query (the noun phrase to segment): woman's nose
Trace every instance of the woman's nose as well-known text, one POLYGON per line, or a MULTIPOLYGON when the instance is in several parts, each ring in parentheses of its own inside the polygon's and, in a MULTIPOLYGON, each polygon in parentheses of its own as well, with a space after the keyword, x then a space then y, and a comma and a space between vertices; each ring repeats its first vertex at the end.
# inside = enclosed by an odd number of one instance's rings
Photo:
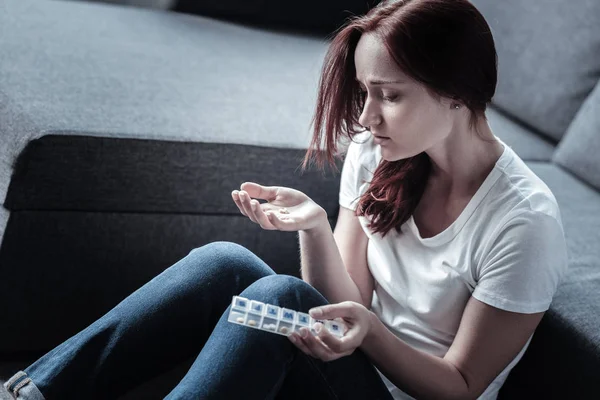
POLYGON ((373 104, 367 100, 364 106, 358 121, 360 125, 368 129, 373 126, 379 125, 381 122, 381 116, 379 112, 373 104))

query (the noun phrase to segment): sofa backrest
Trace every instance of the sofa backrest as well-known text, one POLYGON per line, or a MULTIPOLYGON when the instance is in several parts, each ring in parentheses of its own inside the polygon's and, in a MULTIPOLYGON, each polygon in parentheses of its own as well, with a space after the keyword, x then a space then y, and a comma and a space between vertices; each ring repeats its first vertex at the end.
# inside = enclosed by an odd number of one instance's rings
POLYGON ((575 1, 553 0, 538 1, 520 0, 472 0, 473 4, 480 10, 490 25, 496 42, 499 64, 499 80, 494 102, 497 106, 541 133, 557 141, 562 138, 578 110, 598 81, 600 72, 600 0, 579 0, 575 1))
POLYGON ((16 158, 31 140, 57 131, 129 138, 199 142, 235 143, 301 149, 310 143, 310 121, 313 114, 320 68, 326 49, 326 40, 306 36, 272 31, 183 14, 116 6, 93 2, 0 0, 0 184, 0 244, 9 216, 7 210, 2 207, 16 158))
POLYGON ((572 122, 554 154, 553 161, 562 166, 581 179, 600 190, 600 81, 594 90, 585 101, 572 122))
POLYGON ((174 10, 186 13, 193 13, 213 17, 224 18, 240 22, 254 23, 271 27, 296 28, 322 34, 332 32, 343 24, 346 19, 354 15, 360 15, 366 13, 369 8, 380 2, 380 0, 313 0, 293 1, 267 0, 179 0, 175 6, 174 10))

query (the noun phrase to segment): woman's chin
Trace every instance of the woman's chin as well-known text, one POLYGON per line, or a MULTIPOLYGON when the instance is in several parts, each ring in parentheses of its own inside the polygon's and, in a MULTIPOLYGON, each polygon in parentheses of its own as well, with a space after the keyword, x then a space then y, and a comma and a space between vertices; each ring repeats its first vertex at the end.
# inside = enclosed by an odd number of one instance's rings
POLYGON ((409 154, 404 154, 400 152, 391 150, 391 149, 383 147, 381 147, 381 155, 383 160, 390 162, 399 161, 401 160, 410 158, 414 156, 409 154))

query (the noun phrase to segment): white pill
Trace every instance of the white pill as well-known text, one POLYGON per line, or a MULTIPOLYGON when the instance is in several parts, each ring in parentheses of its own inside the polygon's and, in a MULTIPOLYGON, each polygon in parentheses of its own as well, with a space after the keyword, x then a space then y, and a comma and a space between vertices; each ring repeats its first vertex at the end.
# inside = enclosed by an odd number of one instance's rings
POLYGON ((248 323, 248 325, 252 326, 256 326, 256 324, 257 324, 255 320, 249 320, 248 323))
POLYGON ((244 318, 243 317, 239 317, 235 320, 239 323, 243 323, 244 322, 244 318))
POLYGON ((286 333, 288 332, 288 328, 286 327, 281 327, 280 330, 280 332, 285 334, 286 333))

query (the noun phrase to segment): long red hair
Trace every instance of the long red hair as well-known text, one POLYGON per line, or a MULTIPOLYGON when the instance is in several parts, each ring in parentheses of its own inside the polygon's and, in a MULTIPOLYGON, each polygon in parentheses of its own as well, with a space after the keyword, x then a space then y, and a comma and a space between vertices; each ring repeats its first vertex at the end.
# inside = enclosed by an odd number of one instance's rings
MULTIPOLYGON (((365 130, 358 122, 364 103, 356 77, 354 53, 361 35, 365 33, 374 33, 382 40, 392 58, 405 73, 424 86, 434 95, 453 99, 465 105, 471 112, 470 125, 474 126, 479 118, 485 118, 485 111, 495 92, 497 80, 497 56, 490 28, 481 13, 467 0, 398 0, 391 2, 385 1, 362 16, 353 18, 334 35, 325 58, 320 80, 315 114, 313 118, 313 137, 303 163, 305 169, 314 158, 318 167, 323 167, 326 160, 334 166, 340 139, 351 139, 365 130)), ((413 157, 392 162, 383 160, 378 165, 367 190, 360 198, 356 214, 371 217, 369 229, 384 236, 394 227, 399 234, 401 225, 410 217, 423 194, 431 168, 429 156, 424 152, 413 157)))

